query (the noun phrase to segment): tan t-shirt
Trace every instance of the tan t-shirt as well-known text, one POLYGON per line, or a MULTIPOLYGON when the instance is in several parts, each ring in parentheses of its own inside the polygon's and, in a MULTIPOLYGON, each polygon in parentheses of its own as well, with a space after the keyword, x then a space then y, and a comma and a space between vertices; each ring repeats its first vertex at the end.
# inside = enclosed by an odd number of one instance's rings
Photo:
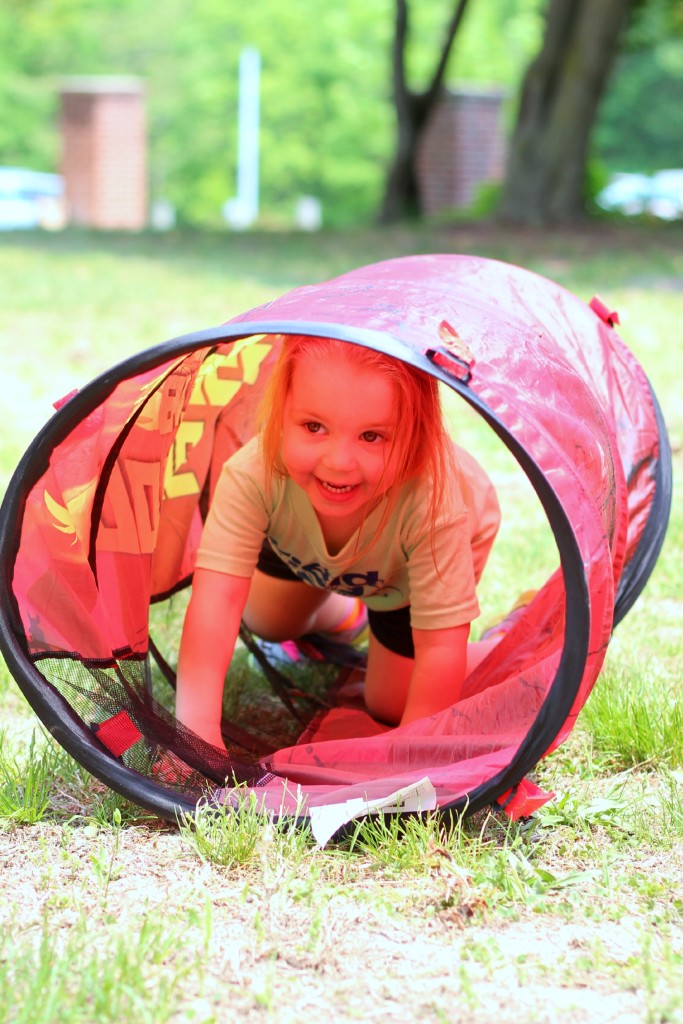
POLYGON ((337 554, 328 553, 318 518, 304 491, 289 478, 274 475, 269 492, 265 484, 266 475, 258 439, 254 438, 224 464, 204 529, 196 563, 198 567, 245 577, 252 576, 264 538, 298 577, 312 586, 359 598, 372 610, 387 611, 410 605, 411 625, 419 629, 449 628, 469 622, 480 613, 475 588, 499 524, 498 503, 490 481, 472 457, 457 448, 458 469, 448 480, 442 507, 433 532, 428 521, 429 484, 420 477, 403 485, 389 520, 378 534, 386 498, 369 514, 362 527, 337 554), (374 543, 363 552, 371 535, 374 543))

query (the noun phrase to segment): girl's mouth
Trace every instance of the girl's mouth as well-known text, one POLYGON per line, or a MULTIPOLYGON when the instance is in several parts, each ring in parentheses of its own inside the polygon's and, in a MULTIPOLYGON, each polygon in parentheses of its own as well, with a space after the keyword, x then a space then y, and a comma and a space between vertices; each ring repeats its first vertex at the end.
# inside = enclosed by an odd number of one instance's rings
POLYGON ((334 493, 347 493, 352 490, 354 485, 346 484, 348 485, 338 485, 325 481, 321 481, 322 485, 325 489, 329 490, 334 493))
POLYGON ((319 486, 323 492, 331 497, 336 497, 343 498, 351 494, 357 490, 359 484, 345 484, 341 485, 332 483, 328 481, 317 478, 319 486))

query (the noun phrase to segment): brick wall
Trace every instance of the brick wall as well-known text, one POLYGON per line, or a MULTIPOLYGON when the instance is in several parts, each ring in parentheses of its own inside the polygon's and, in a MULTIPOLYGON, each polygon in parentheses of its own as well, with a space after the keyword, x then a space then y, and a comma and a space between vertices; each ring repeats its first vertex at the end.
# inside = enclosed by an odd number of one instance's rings
POLYGON ((478 186, 484 183, 502 181, 505 169, 505 140, 502 127, 501 109, 505 94, 500 90, 458 90, 447 92, 434 111, 425 131, 418 156, 418 176, 425 212, 430 213, 449 208, 467 208, 475 198, 478 186))
POLYGON ((102 77, 69 79, 64 82, 61 92, 62 173, 64 177, 68 219, 71 224, 111 230, 140 230, 147 225, 147 145, 144 88, 138 79, 102 77))

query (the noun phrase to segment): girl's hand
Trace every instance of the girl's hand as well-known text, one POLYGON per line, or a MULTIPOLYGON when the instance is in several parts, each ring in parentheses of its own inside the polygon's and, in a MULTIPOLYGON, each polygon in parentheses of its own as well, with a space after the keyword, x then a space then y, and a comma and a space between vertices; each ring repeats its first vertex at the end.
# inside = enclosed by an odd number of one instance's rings
POLYGON ((227 755, 227 750, 220 729, 220 724, 217 725, 213 722, 208 722, 203 719, 194 724, 186 722, 182 722, 205 742, 219 749, 227 755))
POLYGON ((469 624, 449 629, 435 630, 413 630, 415 659, 404 657, 389 650, 371 633, 364 693, 366 706, 371 715, 379 721, 392 725, 403 725, 420 718, 432 715, 452 705, 459 699, 466 673, 468 649, 469 624))
POLYGON ((415 660, 400 724, 404 725, 417 719, 432 715, 449 707, 458 701, 467 672, 468 642, 470 627, 469 623, 460 626, 437 630, 413 630, 415 660))

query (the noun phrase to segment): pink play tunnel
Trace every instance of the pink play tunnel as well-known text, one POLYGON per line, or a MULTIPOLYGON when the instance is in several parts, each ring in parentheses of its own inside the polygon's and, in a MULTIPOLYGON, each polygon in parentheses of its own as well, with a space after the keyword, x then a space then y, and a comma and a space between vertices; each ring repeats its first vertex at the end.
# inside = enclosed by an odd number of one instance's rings
MULTIPOLYGON (((659 407, 644 372, 616 333, 617 315, 596 298, 588 305, 549 280, 501 262, 467 256, 435 255, 401 258, 364 267, 328 282, 296 289, 223 325, 165 342, 118 365, 69 398, 34 441, 13 477, 2 507, 0 546, 0 640, 8 665, 37 714, 65 748, 91 772, 123 795, 171 820, 203 799, 228 799, 235 784, 257 788, 268 807, 307 816, 310 809, 356 799, 382 799, 427 777, 442 810, 471 811, 513 794, 537 762, 567 736, 601 669, 613 628, 629 610, 648 578, 663 542, 671 500, 671 455, 659 407), (253 415, 283 333, 325 336, 380 350, 436 376, 477 412, 508 448, 536 491, 557 546, 559 565, 502 642, 468 679, 460 702, 438 715, 396 730, 378 726, 358 707, 339 706, 317 716, 294 745, 254 750, 234 723, 224 722, 228 760, 178 724, 172 713, 172 672, 161 685, 151 671, 150 606, 190 584, 199 534, 221 463, 254 434, 253 415)), ((524 580, 510 581, 511 597, 524 588, 524 580)))

